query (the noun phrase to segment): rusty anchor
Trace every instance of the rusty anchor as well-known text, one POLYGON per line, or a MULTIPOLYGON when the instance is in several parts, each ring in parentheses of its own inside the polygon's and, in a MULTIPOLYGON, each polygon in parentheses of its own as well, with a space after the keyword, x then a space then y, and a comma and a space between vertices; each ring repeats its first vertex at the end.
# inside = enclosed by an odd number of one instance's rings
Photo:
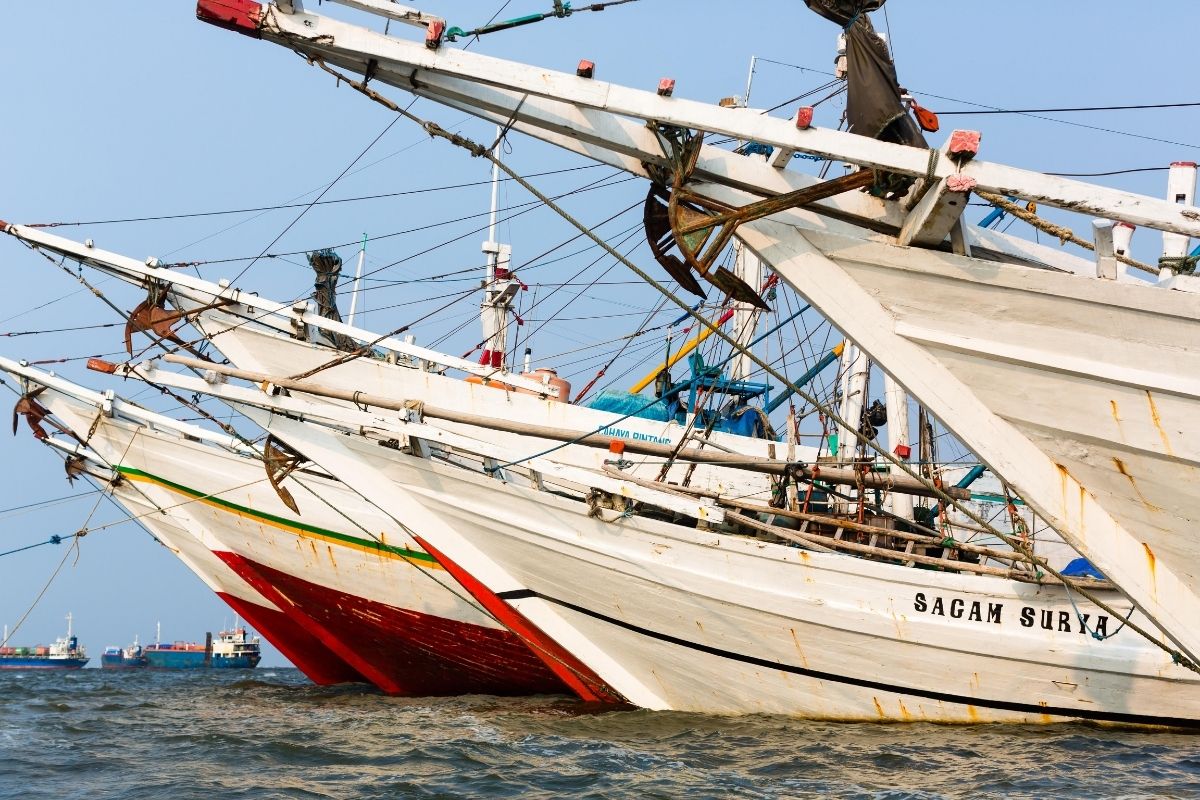
POLYGON ((272 435, 268 435, 263 444, 263 458, 267 479, 282 502, 296 514, 300 516, 300 510, 290 491, 281 482, 308 460, 299 453, 283 444, 272 435))
POLYGON ((694 272, 735 300, 767 310, 768 306, 753 288, 727 268, 713 265, 740 225, 792 208, 802 206, 849 191, 868 187, 875 182, 875 174, 869 170, 856 171, 841 177, 738 207, 706 197, 688 189, 688 183, 695 169, 703 142, 703 135, 676 128, 661 127, 657 131, 668 156, 669 168, 646 164, 652 181, 644 206, 644 225, 651 250, 659 264, 686 290, 703 297, 705 293, 694 272))
POLYGON ((132 338, 133 332, 142 332, 163 341, 169 341, 199 358, 208 359, 175 333, 174 324, 194 314, 228 305, 234 302, 225 297, 187 312, 181 311, 171 311, 166 308, 167 293, 163 286, 154 283, 149 289, 146 299, 131 311, 128 317, 124 332, 124 341, 127 353, 133 355, 132 338))

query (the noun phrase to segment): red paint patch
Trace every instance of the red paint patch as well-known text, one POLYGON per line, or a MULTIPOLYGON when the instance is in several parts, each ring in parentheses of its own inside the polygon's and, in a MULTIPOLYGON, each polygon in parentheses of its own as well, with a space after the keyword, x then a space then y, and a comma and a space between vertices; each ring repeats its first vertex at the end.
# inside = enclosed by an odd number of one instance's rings
POLYGON ((261 634, 311 680, 318 685, 330 685, 342 683, 367 682, 365 678, 332 652, 317 639, 302 628, 286 614, 278 610, 255 604, 219 591, 219 596, 257 631, 261 634))
POLYGON ((384 604, 324 587, 224 551, 217 554, 239 575, 282 609, 292 612, 297 623, 382 690, 390 694, 416 696, 471 694, 519 695, 564 692, 563 685, 512 633, 459 622, 384 604))
POLYGON ((611 704, 627 705, 628 701, 618 692, 608 685, 587 666, 465 570, 419 536, 414 536, 419 545, 437 560, 448 572, 490 612, 514 633, 556 675, 584 701, 611 704))
POLYGON ((196 15, 198 19, 209 24, 256 38, 261 38, 260 30, 264 12, 263 6, 253 0, 197 0, 196 15))

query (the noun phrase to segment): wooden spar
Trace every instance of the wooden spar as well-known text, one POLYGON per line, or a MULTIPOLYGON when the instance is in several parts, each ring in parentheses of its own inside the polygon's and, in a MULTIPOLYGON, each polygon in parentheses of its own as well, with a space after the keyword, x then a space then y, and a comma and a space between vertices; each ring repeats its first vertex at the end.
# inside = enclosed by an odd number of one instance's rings
MULTIPOLYGON (((419 411, 423 416, 450 422, 591 447, 608 449, 615 437, 595 433, 582 435, 576 430, 534 425, 424 405, 415 405, 407 401, 243 370, 170 353, 162 359, 168 362, 261 384, 272 384, 281 388, 377 408, 399 411, 419 411)), ((762 457, 707 451, 696 448, 682 448, 640 441, 621 440, 627 453, 700 463, 704 463, 780 476, 797 472, 806 479, 842 485, 861 485, 865 488, 905 492, 922 496, 934 496, 931 490, 911 478, 870 472, 796 464, 762 457)), ((969 491, 945 488, 955 499, 969 499, 969 491)))
POLYGON ((129 283, 146 287, 158 285, 176 290, 203 306, 209 297, 228 302, 231 314, 236 310, 231 304, 241 304, 251 310, 249 316, 254 322, 291 334, 293 324, 301 324, 384 348, 403 355, 476 375, 486 382, 495 381, 538 394, 558 397, 559 389, 536 380, 388 337, 380 338, 378 334, 321 316, 309 310, 307 303, 283 304, 228 286, 222 286, 182 272, 145 264, 134 259, 51 234, 41 229, 7 223, 0 219, 0 231, 38 248, 57 253, 129 283))
POLYGON ((1035 582, 1032 574, 1014 570, 915 554, 817 535, 803 533, 768 524, 735 512, 726 512, 726 520, 769 533, 804 546, 818 545, 905 563, 913 563, 943 567, 947 569, 1039 583, 1058 583, 1057 579, 1047 575, 1035 582))
POLYGON ((802 130, 786 120, 640 90, 448 48, 433 51, 421 43, 403 41, 321 15, 306 13, 267 13, 255 34, 313 58, 320 58, 362 74, 370 68, 376 80, 422 94, 437 94, 432 88, 440 79, 460 79, 453 101, 483 113, 498 109, 482 107, 481 96, 508 94, 518 111, 512 114, 512 122, 526 122, 526 109, 572 108, 592 110, 603 116, 622 116, 740 138, 882 170, 938 180, 960 173, 975 179, 979 188, 1073 211, 1193 236, 1200 235, 1200 209, 1100 186, 977 160, 960 167, 943 158, 931 159, 928 150, 888 143, 853 134, 813 127, 802 130))
POLYGON ((910 541, 955 549, 995 559, 1040 565, 1043 561, 1012 550, 1001 550, 954 540, 952 544, 946 544, 946 539, 919 533, 914 533, 865 524, 841 518, 765 506, 728 499, 718 499, 719 504, 738 508, 758 513, 763 513, 842 528, 857 532, 890 536, 910 541))
MULTIPOLYGON (((729 508, 736 508, 757 513, 763 513, 838 527, 857 532, 893 536, 904 540, 944 546, 945 537, 895 530, 856 522, 842 518, 818 515, 744 502, 738 499, 724 497, 721 493, 639 478, 624 473, 610 466, 604 466, 603 471, 609 475, 648 488, 675 494, 703 497, 716 500, 717 504, 729 508)), ((1035 564, 1041 564, 1040 560, 1012 550, 1005 551, 955 540, 949 547, 995 559, 1035 564)))

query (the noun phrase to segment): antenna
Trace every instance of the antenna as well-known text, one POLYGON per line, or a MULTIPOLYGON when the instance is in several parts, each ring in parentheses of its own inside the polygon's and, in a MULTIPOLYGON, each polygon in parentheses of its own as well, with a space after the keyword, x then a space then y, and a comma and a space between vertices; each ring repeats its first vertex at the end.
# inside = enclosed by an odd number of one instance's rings
POLYGON ((156 620, 156 634, 155 645, 159 644, 161 641, 161 622, 156 620))
POLYGON ((357 263, 351 298, 351 302, 347 322, 347 324, 353 326, 360 292, 360 286, 364 264, 368 235, 364 231, 362 243, 357 263))
POLYGON ((67 612, 66 618, 68 625, 67 636, 68 640, 72 635, 73 614, 71 612, 67 612))
MULTIPOLYGON (((487 256, 487 268, 483 298, 481 302, 481 315, 483 342, 480 363, 499 370, 504 370, 507 345, 508 313, 520 283, 510 276, 511 246, 496 242, 496 232, 498 208, 499 169, 498 162, 493 162, 492 171, 491 200, 487 240, 482 244, 482 250, 487 256)), ((503 138, 503 130, 497 125, 497 158, 499 152, 498 147, 503 138)))

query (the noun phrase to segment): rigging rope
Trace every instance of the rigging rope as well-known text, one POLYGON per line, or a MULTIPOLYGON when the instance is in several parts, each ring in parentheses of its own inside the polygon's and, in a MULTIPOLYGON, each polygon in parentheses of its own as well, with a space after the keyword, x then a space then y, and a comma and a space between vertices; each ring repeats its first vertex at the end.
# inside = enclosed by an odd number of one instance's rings
MULTIPOLYGON (((1094 251, 1095 243, 1080 238, 1070 229, 1050 222, 1027 208, 1019 205, 998 194, 976 190, 977 195, 988 202, 1025 221, 1037 228, 1058 238, 1062 244, 1069 242, 1088 250, 1094 251)), ((1154 275, 1158 275, 1158 269, 1123 255, 1116 255, 1115 258, 1122 263, 1154 275)))

